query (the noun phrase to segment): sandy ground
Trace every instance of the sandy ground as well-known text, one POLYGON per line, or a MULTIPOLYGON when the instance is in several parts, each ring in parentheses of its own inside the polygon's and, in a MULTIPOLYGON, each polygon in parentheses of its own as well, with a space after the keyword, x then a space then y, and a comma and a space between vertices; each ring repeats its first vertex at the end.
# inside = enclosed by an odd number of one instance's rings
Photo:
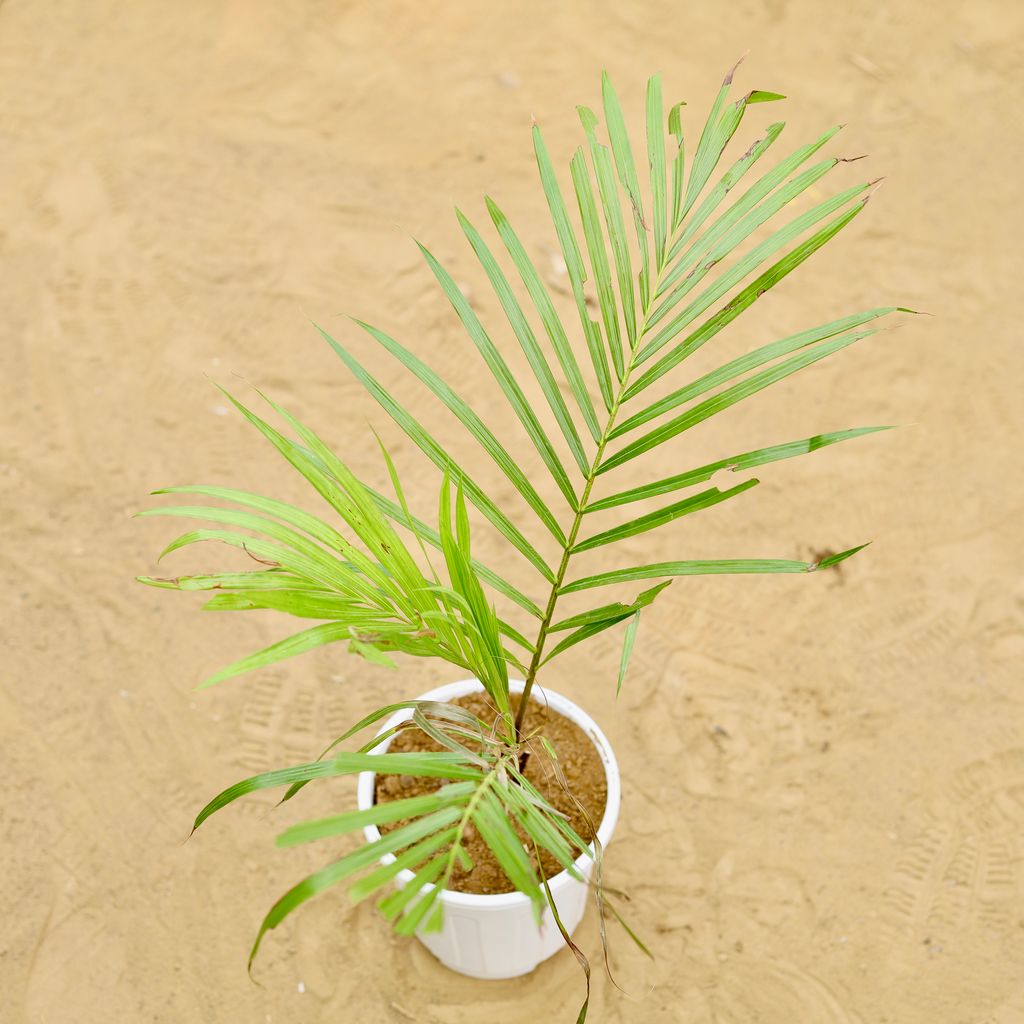
MULTIPOLYGON (((596 102, 602 65, 638 116, 646 73, 661 69, 669 96, 689 99, 691 138, 725 68, 752 47, 737 84, 785 92, 788 147, 837 122, 850 122, 831 151, 871 159, 838 172, 844 182, 889 175, 864 218, 759 306, 714 354, 889 300, 932 312, 786 384, 666 452, 661 468, 857 423, 894 422, 909 428, 765 470, 755 494, 631 547, 638 557, 807 556, 812 549, 875 540, 841 575, 678 581, 645 619, 630 681, 614 702, 615 638, 566 656, 547 681, 585 704, 609 732, 625 770, 625 801, 608 877, 634 894, 633 920, 658 953, 647 967, 617 944, 627 998, 596 974, 594 1021, 744 1024, 1015 1024, 1024 1020, 1024 754, 1020 335, 1011 307, 1021 271, 1019 195, 1022 23, 1017 3, 824 4, 815 0, 706 4, 519 5, 319 3, 6 3, 0 9, 0 238, 3 244, 0 480, 3 670, 0 716, 5 792, 0 808, 0 1018, 21 1022, 571 1021, 580 993, 578 968, 564 953, 524 981, 484 984, 453 975, 339 894, 313 903, 268 939, 254 986, 245 975, 246 950, 269 903, 324 855, 273 847, 278 825, 354 799, 348 780, 272 815, 269 800, 241 804, 184 846, 191 815, 213 793, 245 773, 303 760, 369 708, 452 678, 445 668, 415 663, 393 676, 331 649, 198 695, 191 688, 207 672, 285 633, 275 618, 203 616, 187 598, 136 587, 175 524, 129 519, 156 486, 197 481, 250 487, 316 506, 287 468, 232 414, 207 380, 260 383, 326 434, 363 474, 384 483, 365 421, 385 429, 420 509, 432 509, 437 482, 313 332, 313 317, 369 353, 342 313, 365 315, 408 340, 482 404, 492 393, 408 235, 432 245, 493 320, 494 305, 450 212, 456 202, 481 221, 484 190, 498 197, 542 260, 554 245, 533 167, 527 127, 537 116, 562 167, 580 138, 572 105, 596 102)), ((381 378, 435 426, 448 422, 396 365, 380 363, 381 378)), ((742 143, 781 111, 754 107, 742 143)), ((174 562, 180 570, 212 563, 213 551, 174 562)), ((483 556, 502 559, 501 546, 480 534, 483 556)), ((593 952, 597 926, 589 915, 580 936, 593 952)))

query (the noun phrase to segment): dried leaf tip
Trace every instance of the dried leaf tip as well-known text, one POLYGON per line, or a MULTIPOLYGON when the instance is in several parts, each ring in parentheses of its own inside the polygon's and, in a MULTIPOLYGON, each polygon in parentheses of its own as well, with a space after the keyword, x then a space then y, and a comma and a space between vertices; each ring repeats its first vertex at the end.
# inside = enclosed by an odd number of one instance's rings
POLYGON ((727 74, 723 81, 723 85, 730 85, 737 70, 743 62, 750 51, 746 50, 741 56, 727 74))
POLYGON ((876 194, 881 186, 881 182, 885 179, 880 177, 868 183, 866 187, 873 189, 862 199, 862 206, 866 205, 871 198, 876 194))

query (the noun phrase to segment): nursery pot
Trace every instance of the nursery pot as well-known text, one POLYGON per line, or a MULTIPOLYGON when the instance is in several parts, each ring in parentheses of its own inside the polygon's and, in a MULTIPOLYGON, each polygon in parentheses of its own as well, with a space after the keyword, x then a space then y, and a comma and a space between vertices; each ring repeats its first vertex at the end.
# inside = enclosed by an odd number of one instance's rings
MULTIPOLYGON (((517 891, 499 894, 476 894, 444 889, 439 897, 443 905, 443 929, 439 932, 417 933, 417 937, 444 965, 457 972, 477 978, 500 979, 525 975, 566 945, 547 905, 538 928, 530 898, 517 891)), ((575 723, 591 739, 603 763, 607 784, 607 804, 596 835, 603 848, 609 843, 617 820, 621 796, 619 770, 609 742, 597 725, 583 710, 563 696, 535 685, 531 697, 575 723)), ((552 896, 566 930, 571 934, 583 918, 589 886, 563 871, 548 880, 552 896)), ((471 679, 442 686, 423 694, 420 699, 445 702, 484 690, 478 680, 471 679)), ((358 779, 358 808, 367 809, 374 805, 376 773, 362 772, 358 779)), ((589 880, 595 862, 584 853, 574 863, 583 877, 589 880)), ((382 732, 413 716, 411 708, 397 713, 383 725, 382 732)), ((401 870, 395 882, 401 887, 413 879, 413 871, 401 870)), ((376 825, 363 829, 368 841, 373 842, 381 837, 376 825)), ((510 692, 522 693, 524 682, 510 679, 510 692)), ((395 857, 386 853, 380 863, 391 864, 395 857)), ((384 753, 390 741, 382 743, 373 753, 384 753)))

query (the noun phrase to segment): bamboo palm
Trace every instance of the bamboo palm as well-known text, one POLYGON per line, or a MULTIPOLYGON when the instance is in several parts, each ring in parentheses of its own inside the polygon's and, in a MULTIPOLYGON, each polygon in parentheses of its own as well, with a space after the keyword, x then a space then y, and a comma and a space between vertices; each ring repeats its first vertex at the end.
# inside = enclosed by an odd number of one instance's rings
POLYGON ((619 99, 607 75, 601 79, 605 137, 595 111, 578 107, 585 140, 569 160, 569 193, 563 190, 539 125, 531 133, 541 184, 576 315, 565 319, 508 217, 490 196, 485 206, 512 273, 468 216, 457 210, 458 223, 496 297, 527 366, 521 375, 439 260, 422 244, 423 257, 536 456, 536 468, 418 354, 368 322, 356 321, 377 346, 407 368, 451 414, 514 489, 522 507, 508 510, 394 397, 344 342, 319 329, 341 360, 442 476, 436 527, 413 514, 393 462, 381 445, 395 499, 366 486, 310 428, 270 401, 287 430, 281 431, 233 398, 237 408, 326 501, 341 522, 338 526, 270 498, 218 487, 171 488, 165 492, 226 503, 157 508, 148 513, 198 518, 224 529, 193 529, 164 552, 209 539, 233 544, 269 565, 254 571, 142 580, 158 587, 220 592, 206 606, 214 610, 274 609, 323 622, 217 672, 210 684, 329 642, 346 641, 351 652, 387 665, 394 653, 441 658, 476 674, 499 714, 499 733, 465 713, 412 701, 410 722, 444 749, 438 754, 372 754, 374 739, 361 752, 334 754, 337 744, 401 707, 383 707, 329 746, 317 762, 248 779, 213 799, 196 821, 257 788, 287 786, 286 800, 312 780, 363 769, 451 779, 435 794, 296 826, 280 838, 285 845, 337 836, 367 824, 412 819, 412 823, 332 863, 285 895, 268 914, 256 942, 299 904, 337 882, 368 870, 350 889, 355 899, 377 893, 405 866, 414 871, 413 883, 381 900, 382 911, 402 933, 441 926, 439 893, 464 855, 463 838, 470 825, 478 829, 513 884, 541 907, 544 892, 515 828, 570 868, 588 845, 518 782, 524 756, 523 718, 540 668, 581 642, 624 621, 626 628, 616 686, 622 687, 641 614, 677 576, 809 572, 837 564, 864 548, 862 543, 815 563, 782 558, 690 559, 634 565, 622 555, 601 573, 572 577, 573 556, 601 547, 611 559, 619 543, 746 494, 759 480, 677 496, 723 470, 740 473, 890 428, 857 426, 761 447, 597 496, 595 484, 708 419, 875 333, 877 323, 905 308, 881 305, 770 341, 657 395, 653 388, 861 215, 874 182, 858 182, 819 199, 818 190, 841 161, 832 156, 805 167, 839 129, 831 129, 782 158, 730 202, 732 192, 777 143, 786 127, 779 121, 721 171, 722 159, 751 105, 781 100, 778 94, 756 89, 731 102, 732 71, 720 87, 695 146, 685 146, 681 102, 665 111, 660 76, 646 83, 644 145, 634 151, 619 99), (533 586, 518 587, 471 555, 468 502, 540 578, 533 586), (557 618, 560 597, 605 586, 657 580, 632 599, 613 601, 557 618), (623 522, 592 526, 597 515, 663 495, 672 499, 623 522), (523 631, 499 616, 484 587, 531 617, 536 628, 523 631), (508 667, 523 671, 526 686, 513 722, 508 667), (537 522, 557 547, 554 559, 542 555, 529 536, 537 522), (535 468, 549 476, 559 499, 549 503, 535 483, 535 468), (544 398, 535 409, 527 397, 532 380, 544 398), (373 868, 384 851, 398 855, 394 865, 373 868), (648 171, 642 187, 636 154, 642 153, 648 171))

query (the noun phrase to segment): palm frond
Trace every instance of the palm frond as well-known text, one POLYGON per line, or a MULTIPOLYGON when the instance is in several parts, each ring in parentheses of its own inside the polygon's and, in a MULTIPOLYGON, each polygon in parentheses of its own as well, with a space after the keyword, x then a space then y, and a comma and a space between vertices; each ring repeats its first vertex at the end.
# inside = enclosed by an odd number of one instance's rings
POLYGON ((689 471, 626 490, 592 502, 587 509, 588 513, 602 511, 625 504, 657 496, 708 481, 715 473, 725 470, 735 472, 806 454, 839 442, 894 428, 890 426, 872 426, 832 432, 813 436, 805 439, 767 447, 718 460, 689 471))
MULTIPOLYGON (((490 280, 515 334, 564 437, 582 474, 587 476, 589 465, 580 437, 553 375, 530 325, 503 272, 482 237, 461 211, 458 215, 463 229, 490 280)), ((572 507, 576 508, 576 498, 563 472, 549 466, 572 507)), ((549 443, 543 446, 542 456, 557 463, 549 443)), ((539 422, 534 429, 541 433, 539 422)))
POLYGON ((700 560, 665 562, 610 571, 579 579, 566 584, 560 588, 560 594, 567 594, 595 587, 639 580, 686 576, 733 574, 758 574, 807 573, 834 566, 856 554, 868 545, 863 544, 816 562, 781 559, 744 559, 700 560))
MULTIPOLYGON (((576 496, 558 457, 539 420, 526 398, 518 382, 480 322, 471 306, 450 275, 425 247, 419 246, 431 269, 499 386, 571 508, 576 509, 576 496)), ((564 539, 555 523, 553 532, 558 540, 564 539)))
POLYGON ((598 420, 578 363, 570 345, 566 332, 556 311, 550 295, 542 283, 537 270, 507 219, 492 198, 484 197, 494 225, 520 275, 541 320, 569 388, 592 437, 595 443, 599 441, 600 431, 598 420))
POLYGON ((449 780, 431 792, 293 825, 278 836, 278 844, 284 847, 336 839, 373 824, 398 826, 337 859, 295 885, 276 901, 262 921, 250 955, 250 967, 266 933, 308 900, 356 876, 348 891, 355 903, 378 893, 404 869, 415 874, 399 893, 384 896, 379 905, 401 934, 410 934, 419 927, 436 928, 441 922, 437 898, 457 865, 464 862, 468 828, 475 828, 517 889, 532 898, 539 922, 543 898, 536 872, 513 825, 520 826, 528 837, 579 878, 574 859, 589 850, 585 842, 518 772, 515 748, 500 744, 487 745, 482 723, 459 706, 433 702, 409 702, 376 711, 347 732, 342 740, 399 708, 410 707, 430 736, 449 749, 441 752, 343 753, 316 762, 250 777, 217 794, 199 813, 193 829, 199 828, 211 815, 253 792, 289 786, 285 800, 310 781, 363 771, 449 780), (479 742, 479 751, 468 749, 457 737, 468 736, 479 742), (508 785, 508 776, 517 777, 517 785, 508 785), (380 861, 386 855, 394 856, 390 863, 380 861))
POLYGON ((587 279, 579 248, 539 126, 533 128, 534 147, 543 189, 545 193, 576 304, 584 336, 605 408, 610 412, 612 405, 612 389, 607 359, 598 324, 590 317, 584 285, 587 279))
POLYGON ((322 329, 318 328, 322 335, 353 373, 409 437, 443 473, 449 467, 457 469, 468 498, 495 527, 549 582, 554 580, 553 574, 542 557, 512 522, 461 467, 457 466, 444 450, 431 436, 379 383, 349 352, 322 329))

